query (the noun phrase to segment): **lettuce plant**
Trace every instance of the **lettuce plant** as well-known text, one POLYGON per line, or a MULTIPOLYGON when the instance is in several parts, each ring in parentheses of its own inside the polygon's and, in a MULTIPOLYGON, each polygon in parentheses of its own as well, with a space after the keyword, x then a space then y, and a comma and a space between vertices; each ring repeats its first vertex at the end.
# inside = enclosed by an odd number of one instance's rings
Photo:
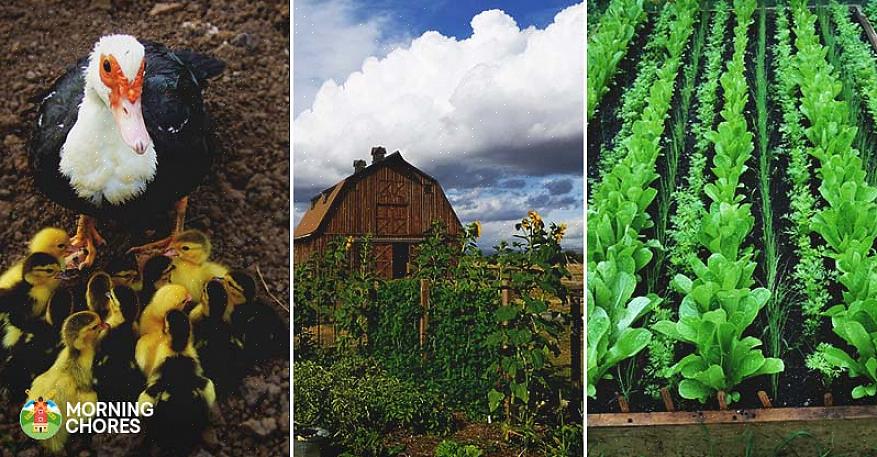
POLYGON ((810 223, 820 206, 820 202, 809 186, 813 175, 810 168, 810 159, 804 143, 806 139, 802 122, 802 114, 799 110, 798 81, 792 55, 791 35, 787 8, 778 8, 776 14, 776 43, 774 50, 776 69, 775 93, 782 113, 782 118, 779 128, 781 136, 781 152, 788 155, 787 177, 792 186, 789 198, 790 202, 790 234, 798 260, 791 273, 794 290, 800 297, 804 322, 802 335, 811 345, 816 344, 813 340, 823 318, 821 314, 824 310, 829 299, 826 285, 828 276, 822 258, 824 250, 822 246, 812 243, 810 223))
POLYGON ((640 118, 646 103, 650 88, 657 77, 658 62, 666 53, 666 41, 668 37, 671 20, 675 11, 675 3, 666 3, 663 7, 647 40, 635 70, 637 76, 631 86, 627 88, 622 96, 621 105, 616 115, 621 124, 619 130, 613 139, 610 147, 601 148, 598 167, 600 180, 593 184, 598 185, 601 180, 624 156, 626 152, 625 141, 630 135, 633 124, 640 118))
POLYGON ((654 225, 646 211, 658 192, 650 186, 657 178, 655 163, 661 151, 660 141, 665 130, 665 121, 673 96, 675 82, 685 44, 693 31, 694 17, 698 6, 695 0, 675 1, 676 16, 671 26, 667 46, 668 58, 657 72, 657 79, 650 89, 648 102, 639 120, 633 125, 632 134, 626 142, 627 154, 611 170, 594 193, 593 202, 589 207, 588 242, 588 396, 596 396, 596 384, 618 362, 635 355, 647 345, 652 335, 647 329, 632 330, 633 325, 656 303, 657 297, 652 296, 632 298, 638 281, 637 272, 650 262, 657 244, 641 240, 641 232, 654 225))
POLYGON ((740 179, 754 148, 752 133, 748 131, 744 110, 748 97, 744 59, 748 41, 748 29, 757 3, 753 0, 735 0, 736 24, 734 31, 734 54, 720 80, 724 97, 721 123, 707 135, 715 150, 712 169, 715 179, 704 187, 704 193, 713 201, 699 231, 698 242, 712 253, 705 264, 695 255, 689 259, 695 280, 679 273, 671 283, 684 296, 680 305, 677 322, 661 321, 654 325, 653 329, 675 340, 694 345, 694 352, 677 363, 671 370, 684 378, 679 385, 680 396, 705 402, 716 392, 725 392, 727 404, 739 400, 739 393, 732 391, 741 381, 755 376, 780 372, 785 367, 780 359, 764 357, 759 347, 761 343, 756 337, 742 337, 772 294, 765 288, 752 289, 755 264, 751 247, 741 246, 754 225, 750 206, 737 191, 740 187, 740 179))
POLYGON ((589 39, 588 48, 588 74, 587 83, 588 109, 587 120, 591 119, 599 102, 608 90, 608 85, 619 63, 626 53, 637 26, 646 18, 643 8, 643 0, 613 0, 603 15, 597 29, 589 39))
POLYGON ((795 60, 796 74, 801 91, 801 111, 811 125, 804 131, 812 146, 808 151, 821 164, 818 173, 821 180, 819 191, 827 204, 814 217, 810 227, 827 242, 826 255, 834 259, 839 281, 844 286, 843 303, 832 306, 824 314, 831 317, 833 330, 855 351, 849 351, 828 345, 821 345, 818 351, 826 362, 844 370, 852 378, 866 378, 851 391, 854 398, 877 395, 877 355, 874 350, 877 339, 877 261, 872 248, 877 232, 873 222, 877 214, 877 189, 866 182, 863 164, 858 152, 852 145, 857 128, 848 124, 848 105, 838 99, 842 86, 826 59, 826 51, 815 32, 816 16, 808 10, 805 2, 798 0, 793 3, 797 54, 795 60))
POLYGON ((725 51, 726 42, 724 38, 729 12, 724 2, 717 2, 705 53, 706 61, 701 79, 695 98, 698 102, 695 117, 695 121, 691 128, 695 139, 693 152, 689 156, 689 167, 683 188, 673 194, 677 204, 675 213, 671 218, 669 260, 672 267, 679 272, 686 272, 689 257, 696 253, 701 222, 706 212, 702 197, 707 177, 705 171, 707 163, 706 153, 711 144, 707 136, 713 125, 718 112, 717 107, 718 88, 725 51))

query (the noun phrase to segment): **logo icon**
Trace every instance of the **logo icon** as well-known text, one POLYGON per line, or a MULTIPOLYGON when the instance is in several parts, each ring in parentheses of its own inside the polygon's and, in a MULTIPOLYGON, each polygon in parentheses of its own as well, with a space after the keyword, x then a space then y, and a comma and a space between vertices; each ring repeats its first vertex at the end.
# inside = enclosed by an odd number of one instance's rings
POLYGON ((39 440, 44 440, 53 437, 60 429, 62 425, 62 416, 60 410, 54 401, 40 396, 35 399, 28 399, 20 413, 20 425, 25 434, 32 438, 39 440))

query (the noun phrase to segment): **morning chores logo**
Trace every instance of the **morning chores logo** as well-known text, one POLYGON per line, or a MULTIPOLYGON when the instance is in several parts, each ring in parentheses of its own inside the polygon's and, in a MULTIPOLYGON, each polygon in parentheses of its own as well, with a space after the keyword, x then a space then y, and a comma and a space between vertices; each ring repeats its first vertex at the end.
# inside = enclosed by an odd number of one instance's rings
POLYGON ((50 399, 45 399, 41 396, 34 400, 29 399, 23 407, 20 413, 20 425, 25 434, 32 438, 39 440, 44 440, 52 437, 59 431, 62 425, 62 414, 55 402, 50 399))
POLYGON ((62 427, 69 433, 118 434, 135 434, 141 431, 141 418, 152 416, 154 406, 150 403, 139 404, 135 402, 62 402, 66 408, 64 412, 54 400, 40 396, 34 399, 30 397, 23 407, 20 414, 20 427, 29 437, 39 440, 52 438, 62 427))

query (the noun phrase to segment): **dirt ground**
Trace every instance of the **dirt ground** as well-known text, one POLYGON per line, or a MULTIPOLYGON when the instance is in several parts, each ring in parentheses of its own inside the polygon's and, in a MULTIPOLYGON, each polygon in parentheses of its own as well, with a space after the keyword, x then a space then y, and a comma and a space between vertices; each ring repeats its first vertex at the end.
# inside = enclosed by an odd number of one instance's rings
MULTIPOLYGON (((228 64, 224 74, 209 84, 204 100, 215 121, 223 155, 214 172, 190 198, 187 227, 205 229, 214 244, 214 258, 230 266, 249 269, 258 280, 257 267, 264 277, 263 297, 270 302, 265 287, 287 306, 289 291, 289 138, 289 5, 284 2, 256 2, 244 0, 203 1, 159 7, 155 3, 120 0, 96 0, 91 2, 45 1, 0 3, 0 212, 0 267, 5 268, 23 255, 28 237, 41 227, 52 225, 74 230, 75 215, 35 192, 29 177, 25 144, 34 121, 30 99, 48 85, 79 57, 87 54, 99 36, 110 33, 126 33, 174 47, 185 47, 220 58, 228 64)), ((217 426, 219 446, 200 451, 199 456, 260 456, 289 454, 289 362, 277 360, 258 367, 237 392, 220 403, 224 423, 217 426)), ((10 405, 0 396, 0 456, 38 456, 40 451, 20 430, 17 424, 18 405, 10 405)), ((110 243, 98 264, 143 238, 164 236, 169 226, 169 214, 156 215, 153 232, 127 233, 111 222, 102 222, 99 229, 110 243)), ((94 436, 90 443, 78 436, 70 442, 75 456, 131 454, 128 437, 94 436)), ((283 319, 288 322, 288 311, 276 306, 283 319)))

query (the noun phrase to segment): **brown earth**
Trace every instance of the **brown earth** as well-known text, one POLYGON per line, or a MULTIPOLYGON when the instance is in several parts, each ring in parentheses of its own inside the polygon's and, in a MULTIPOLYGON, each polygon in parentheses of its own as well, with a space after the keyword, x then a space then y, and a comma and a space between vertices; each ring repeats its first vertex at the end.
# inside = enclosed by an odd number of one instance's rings
MULTIPOLYGON (((214 242, 214 258, 232 267, 248 268, 258 278, 256 267, 265 277, 261 295, 268 301, 266 287, 288 307, 289 283, 289 5, 284 2, 255 2, 243 0, 203 1, 157 7, 155 3, 120 0, 98 0, 90 2, 42 1, 0 3, 0 222, 0 267, 5 268, 23 255, 27 239, 40 227, 53 225, 73 230, 76 216, 34 191, 29 175, 25 145, 34 121, 30 99, 46 87, 79 57, 87 54, 99 36, 110 33, 126 33, 174 47, 185 47, 223 59, 228 67, 222 76, 212 81, 205 93, 205 102, 216 123, 223 156, 213 175, 190 197, 187 226, 205 230, 214 242)), ((201 452, 198 456, 260 456, 289 454, 289 362, 279 360, 260 365, 233 396, 220 402, 223 422, 216 426, 219 445, 201 452)), ((40 455, 40 449, 20 431, 17 422, 19 406, 0 398, 0 456, 40 455)), ((110 243, 97 265, 130 247, 135 240, 165 235, 170 222, 168 215, 156 215, 152 231, 128 234, 110 221, 102 221, 99 228, 110 243)), ((132 436, 103 436, 74 436, 68 447, 72 455, 131 455, 132 436)), ((276 305, 277 312, 288 322, 288 311, 276 305)))

